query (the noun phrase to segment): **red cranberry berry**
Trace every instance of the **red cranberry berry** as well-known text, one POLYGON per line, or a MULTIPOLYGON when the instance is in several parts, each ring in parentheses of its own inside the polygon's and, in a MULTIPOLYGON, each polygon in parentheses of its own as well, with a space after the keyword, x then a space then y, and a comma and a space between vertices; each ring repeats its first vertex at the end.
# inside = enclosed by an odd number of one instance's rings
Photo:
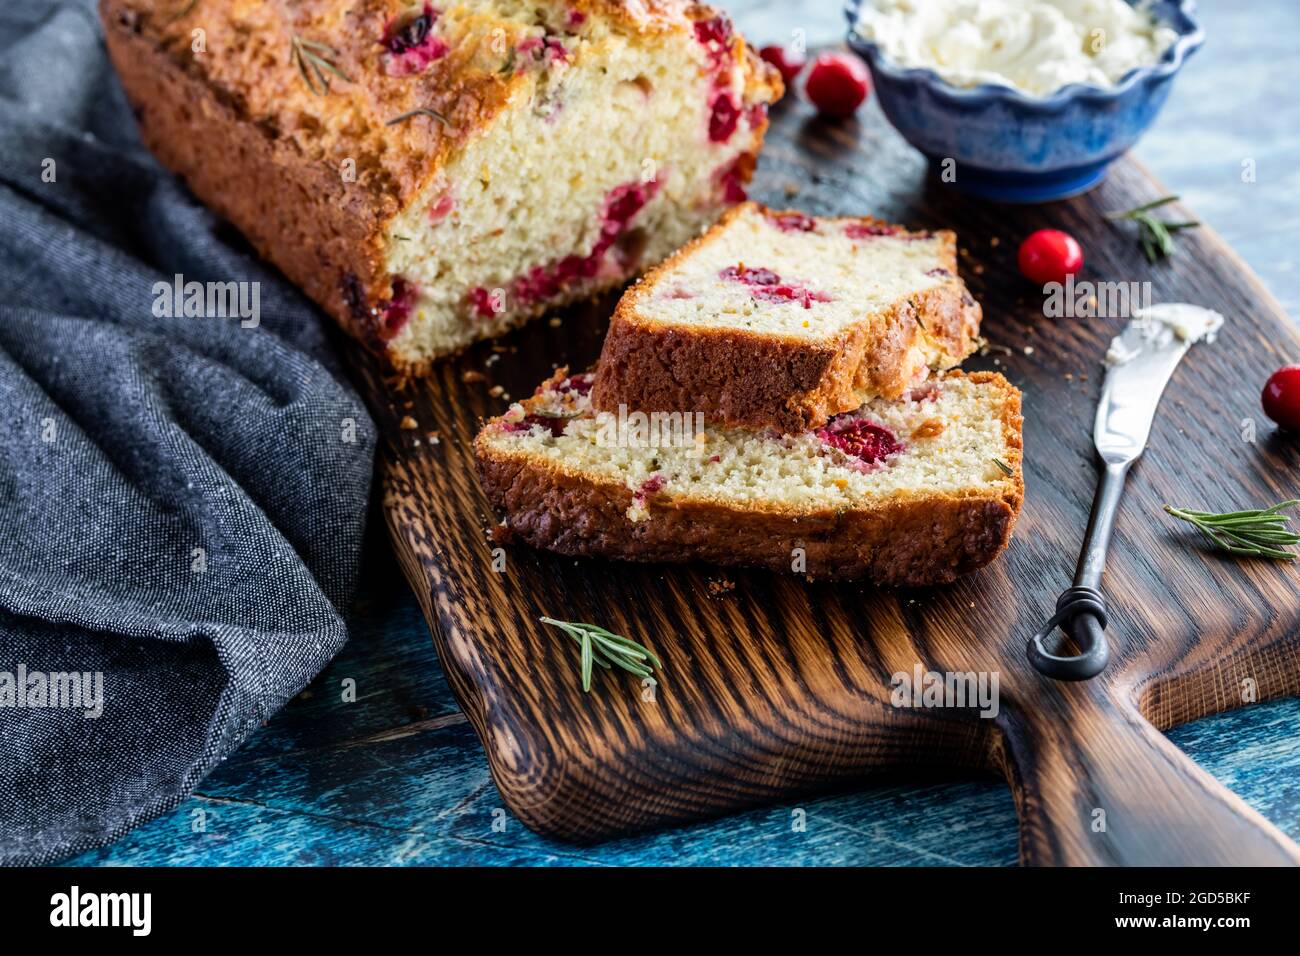
POLYGON ((527 425, 542 427, 549 431, 553 437, 560 437, 565 433, 569 420, 563 417, 551 416, 536 414, 526 414, 522 421, 527 425))
POLYGON ((787 87, 791 85, 806 63, 806 56, 801 52, 791 47, 774 44, 762 47, 760 51, 760 57, 777 69, 787 87))
POLYGON ((716 175, 724 203, 731 203, 743 202, 748 198, 745 184, 749 179, 753 169, 754 161, 753 154, 743 153, 730 164, 720 170, 716 175))
POLYGON ((857 240, 880 236, 888 236, 895 235, 901 231, 900 227, 890 224, 869 221, 865 222, 851 222, 845 226, 845 233, 849 238, 857 240))
POLYGON ((740 112, 728 93, 722 91, 714 101, 709 123, 709 137, 711 142, 718 143, 726 143, 731 137, 737 128, 740 112))
POLYGON ((444 193, 428 208, 428 217, 431 223, 436 225, 444 220, 451 213, 455 206, 455 202, 450 193, 444 193))
POLYGON ((742 265, 728 266, 719 272, 719 277, 726 280, 739 282, 750 285, 777 285, 781 281, 779 275, 771 270, 764 268, 748 268, 742 265))
POLYGON ((695 22, 694 31, 698 42, 707 47, 726 47, 730 42, 732 34, 732 26, 730 20, 723 15, 709 19, 695 22))
POLYGON ((1019 269, 1027 279, 1039 286, 1054 282, 1063 283, 1068 275, 1077 274, 1083 266, 1083 253, 1080 245, 1072 236, 1059 230, 1043 229, 1031 233, 1021 244, 1018 254, 1019 269))
POLYGON ((409 50, 420 46, 427 38, 435 15, 427 4, 424 12, 408 19, 394 23, 382 41, 384 46, 395 55, 401 55, 409 50))
POLYGON ((397 335, 406 325, 413 310, 419 290, 415 284, 401 277, 395 277, 392 281, 392 294, 383 311, 383 321, 380 331, 380 338, 389 339, 397 335))
POLYGON ((750 268, 740 265, 727 267, 719 271, 719 277, 725 280, 738 282, 747 286, 755 299, 775 303, 798 302, 806 309, 811 309, 813 302, 831 302, 831 296, 823 291, 815 291, 793 282, 784 282, 778 274, 766 268, 750 268))
POLYGON ((1293 365, 1282 366, 1270 376, 1263 390, 1262 403, 1265 413, 1283 430, 1300 433, 1300 365, 1293 365))
POLYGON ((854 55, 836 52, 821 54, 814 62, 805 83, 805 90, 809 98, 821 114, 842 119, 851 116, 865 101, 870 91, 870 75, 865 65, 854 55))
POLYGON ((782 213, 769 215, 768 219, 775 227, 784 232, 811 232, 816 230, 816 222, 810 217, 798 212, 782 213))
POLYGON ((557 390, 562 393, 575 392, 580 395, 586 395, 590 393, 594 383, 594 376, 590 373, 581 373, 567 378, 558 385, 557 390))
POLYGON ((379 42, 388 52, 383 65, 385 75, 397 77, 408 76, 422 72, 429 64, 446 56, 450 51, 449 44, 432 33, 432 28, 438 19, 440 13, 426 2, 421 13, 398 16, 388 23, 379 42))
POLYGON ((815 430, 815 434, 824 442, 848 455, 858 458, 868 465, 873 465, 904 450, 904 446, 888 427, 860 418, 831 420, 826 427, 815 430))
POLYGON ((497 313, 496 302, 492 294, 486 287, 475 287, 468 292, 467 297, 476 314, 480 318, 494 318, 497 313))

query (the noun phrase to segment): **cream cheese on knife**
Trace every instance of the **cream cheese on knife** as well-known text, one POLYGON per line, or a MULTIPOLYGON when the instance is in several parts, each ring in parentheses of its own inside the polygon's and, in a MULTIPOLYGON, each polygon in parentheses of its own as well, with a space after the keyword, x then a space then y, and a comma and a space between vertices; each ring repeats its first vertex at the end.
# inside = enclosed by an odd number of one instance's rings
POLYGON ((1105 357, 1105 365, 1110 366, 1124 365, 1141 355, 1146 345, 1159 348, 1169 344, 1175 337, 1190 344, 1202 341, 1212 342, 1225 320, 1220 313, 1195 305, 1184 303, 1163 303, 1136 311, 1124 333, 1113 339, 1105 357), (1128 334, 1134 331, 1141 332, 1136 336, 1128 334))

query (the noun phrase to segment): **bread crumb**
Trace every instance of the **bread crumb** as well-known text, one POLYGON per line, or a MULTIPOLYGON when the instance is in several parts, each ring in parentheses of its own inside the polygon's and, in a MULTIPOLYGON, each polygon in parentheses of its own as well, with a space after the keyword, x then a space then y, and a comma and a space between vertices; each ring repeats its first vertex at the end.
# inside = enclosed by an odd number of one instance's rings
POLYGON ((487 381, 487 376, 481 371, 473 369, 468 369, 461 374, 462 382, 467 383, 474 383, 487 381))
POLYGON ((558 317, 553 317, 548 320, 549 326, 553 328, 559 328, 562 324, 562 319, 558 317))
POLYGON ((727 578, 719 578, 717 579, 710 579, 707 584, 709 595, 715 597, 735 590, 735 583, 727 578))
POLYGON ((413 430, 418 428, 418 423, 414 417, 407 415, 401 419, 400 424, 401 429, 406 430, 413 430))
POLYGON ((1000 245, 1000 238, 996 236, 992 236, 990 240, 990 244, 992 247, 996 247, 1000 245))
POLYGON ((498 384, 493 386, 489 390, 489 394, 494 397, 500 397, 504 395, 504 387, 498 384))
POLYGON ((426 437, 430 444, 436 445, 440 444, 440 433, 436 430, 427 432, 426 437))

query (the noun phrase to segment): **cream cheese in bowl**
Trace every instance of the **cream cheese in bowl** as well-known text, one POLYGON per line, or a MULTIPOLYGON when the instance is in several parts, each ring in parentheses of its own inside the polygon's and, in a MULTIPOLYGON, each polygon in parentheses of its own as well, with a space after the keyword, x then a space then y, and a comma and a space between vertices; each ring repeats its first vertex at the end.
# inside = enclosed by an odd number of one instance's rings
POLYGON ((867 0, 859 9, 856 30, 863 39, 876 44, 883 55, 900 67, 930 69, 952 85, 966 87, 989 83, 1012 87, 1030 96, 1046 96, 1069 84, 1079 83, 1102 87, 1113 86, 1132 69, 1156 63, 1177 38, 1177 32, 1157 22, 1146 10, 1119 0, 867 0))

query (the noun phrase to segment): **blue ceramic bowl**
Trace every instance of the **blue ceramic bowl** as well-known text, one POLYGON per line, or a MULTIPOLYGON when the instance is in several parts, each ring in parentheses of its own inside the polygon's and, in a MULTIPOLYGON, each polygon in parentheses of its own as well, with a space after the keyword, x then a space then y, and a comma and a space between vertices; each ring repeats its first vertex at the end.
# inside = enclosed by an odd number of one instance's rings
POLYGON ((869 65, 879 103, 891 123, 936 166, 948 158, 956 160, 954 186, 974 195, 995 200, 1027 203, 1066 198, 1088 190, 1103 180, 1109 163, 1135 143, 1153 121, 1167 97, 1173 78, 1187 57, 1201 46, 1205 35, 1193 17, 1192 0, 1160 0, 1152 5, 1152 13, 1179 36, 1157 64, 1133 69, 1110 89, 1072 83, 1045 97, 1032 97, 1009 87, 987 84, 966 88, 952 86, 931 70, 900 67, 887 60, 875 45, 856 34, 858 8, 873 0, 848 0, 846 11, 850 26, 848 43, 869 65))

